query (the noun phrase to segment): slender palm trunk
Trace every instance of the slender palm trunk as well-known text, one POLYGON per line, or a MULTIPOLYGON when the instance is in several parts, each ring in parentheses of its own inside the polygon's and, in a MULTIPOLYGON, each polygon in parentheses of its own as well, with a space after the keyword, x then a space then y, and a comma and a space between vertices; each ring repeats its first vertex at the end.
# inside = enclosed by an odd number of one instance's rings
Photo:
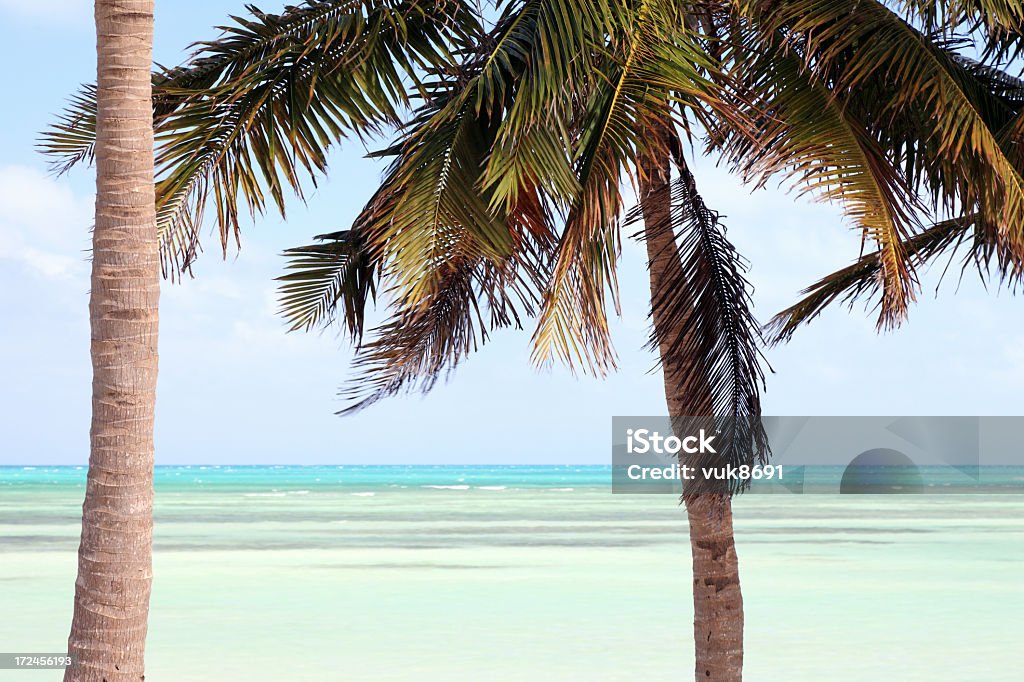
MULTIPOLYGON (((733 535, 731 501, 728 495, 703 494, 689 499, 686 504, 693 565, 694 630, 695 646, 695 680, 707 682, 739 682, 742 677, 743 642, 743 611, 736 550, 733 535)), ((653 322, 659 343, 668 409, 671 416, 710 416, 712 411, 710 395, 684 394, 682 378, 704 369, 671 351, 673 340, 683 337, 690 330, 678 328, 666 309, 664 286, 681 267, 672 230, 652 227, 669 225, 670 197, 666 187, 670 180, 670 159, 667 154, 643 164, 639 185, 649 263, 653 322)))
POLYGON ((157 364, 158 305, 160 271, 154 209, 153 131, 150 72, 152 62, 153 0, 95 0, 98 70, 96 159, 97 187, 90 302, 93 385, 90 456, 69 651, 78 662, 64 674, 67 682, 118 682, 144 679, 144 652, 151 581, 153 434, 157 364))

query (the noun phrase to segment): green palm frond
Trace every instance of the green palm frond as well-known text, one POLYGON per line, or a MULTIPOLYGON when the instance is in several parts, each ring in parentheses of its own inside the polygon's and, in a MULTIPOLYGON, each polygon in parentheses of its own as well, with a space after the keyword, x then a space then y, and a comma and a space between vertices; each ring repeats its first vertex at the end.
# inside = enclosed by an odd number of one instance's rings
MULTIPOLYGON (((615 356, 609 336, 606 306, 608 295, 617 309, 616 266, 619 248, 618 222, 623 206, 619 183, 644 156, 669 153, 662 135, 648 135, 647 131, 660 128, 666 112, 666 102, 679 92, 651 81, 649 77, 665 59, 664 45, 683 36, 686 29, 657 20, 676 5, 659 0, 644 0, 629 14, 627 23, 614 33, 594 64, 596 77, 578 124, 579 131, 573 159, 580 185, 580 192, 570 208, 534 336, 534 362, 545 365, 555 359, 600 375, 615 366, 615 356)), ((700 86, 707 97, 712 85, 700 72, 700 65, 681 60, 675 66, 690 69, 681 93, 689 94, 700 86)))
POLYGON ((482 169, 497 126, 494 111, 475 113, 472 98, 477 80, 473 79, 463 88, 457 83, 436 83, 437 91, 407 128, 402 139, 378 155, 395 157, 384 177, 380 188, 356 221, 384 268, 390 294, 404 307, 412 309, 429 299, 451 262, 462 258, 502 260, 511 255, 514 239, 501 214, 492 213, 486 196, 478 190, 482 169))
MULTIPOLYGON (((244 17, 234 17, 236 25, 219 27, 227 36, 224 41, 204 41, 193 45, 197 50, 188 63, 171 68, 158 68, 153 75, 154 103, 154 120, 158 127, 160 121, 180 107, 183 101, 191 96, 200 95, 234 76, 243 75, 268 59, 281 46, 306 40, 320 22, 350 14, 367 4, 362 0, 316 1, 291 8, 282 15, 267 15, 251 4, 246 6, 252 16, 271 20, 272 30, 244 17)), ((91 163, 95 131, 95 84, 86 84, 74 96, 56 123, 43 133, 40 148, 51 158, 55 171, 64 172, 81 162, 91 163)))
POLYGON ((988 95, 961 59, 955 59, 939 37, 925 34, 877 0, 865 0, 854 6, 820 0, 802 0, 755 8, 747 4, 746 11, 769 29, 786 33, 806 65, 839 92, 855 92, 873 98, 874 125, 880 128, 897 122, 909 112, 927 113, 914 119, 918 122, 916 159, 927 182, 950 211, 970 211, 1007 253, 1024 260, 1024 181, 990 126, 991 108, 1005 103, 988 95))
MULTIPOLYGON (((842 302, 851 306, 861 297, 872 297, 881 285, 882 254, 876 251, 861 257, 854 263, 823 278, 802 292, 806 296, 797 303, 776 315, 766 326, 770 334, 770 343, 774 344, 789 341, 800 326, 809 322, 822 313, 831 303, 842 302)), ((903 247, 908 255, 923 262, 929 262, 946 252, 951 246, 955 248, 970 237, 974 222, 971 218, 944 220, 907 239, 903 247)), ((981 266, 986 259, 984 246, 978 243, 969 261, 965 261, 965 268, 971 263, 981 266)))
POLYGON ((337 311, 340 306, 342 324, 353 342, 358 344, 363 336, 366 306, 375 302, 380 270, 379 265, 370 257, 364 237, 357 231, 349 230, 317 236, 321 243, 286 250, 285 255, 289 260, 287 267, 288 274, 279 277, 281 313, 289 323, 291 331, 299 330, 308 331, 318 327, 324 328, 337 321, 337 311))
MULTIPOLYGON (((235 17, 220 39, 198 44, 195 56, 185 65, 154 77, 158 180, 157 207, 165 274, 173 275, 187 268, 196 255, 200 228, 208 203, 213 205, 223 250, 231 237, 238 241, 240 210, 261 215, 270 203, 284 215, 286 191, 303 197, 303 181, 314 181, 326 170, 328 148, 348 135, 366 136, 398 124, 411 96, 422 95, 420 76, 427 71, 445 67, 480 28, 474 9, 460 0, 387 0, 310 0, 277 16, 249 6, 252 18, 235 17)), ((85 92, 45 137, 42 145, 64 168, 87 156, 91 100, 85 92)))
MULTIPOLYGON (((516 223, 519 235, 508 258, 497 260, 462 248, 448 254, 431 287, 425 290, 414 305, 403 305, 402 299, 391 298, 389 319, 371 331, 369 342, 359 346, 354 365, 357 374, 343 388, 342 395, 349 404, 345 412, 357 411, 389 395, 406 391, 430 391, 441 377, 446 376, 469 354, 487 341, 492 330, 510 326, 521 328, 523 319, 533 315, 546 272, 545 255, 552 245, 541 206, 536 198, 532 208, 522 207, 517 211, 522 222, 516 223)), ((380 267, 362 234, 370 223, 365 221, 352 230, 322 236, 327 242, 289 251, 289 272, 280 279, 281 312, 295 328, 307 329, 342 321, 353 339, 361 344, 366 302, 381 288, 393 289, 386 277, 395 273, 380 267)))
POLYGON ((740 74, 733 80, 741 89, 738 96, 756 102, 750 116, 752 129, 721 126, 726 134, 712 142, 740 173, 760 186, 779 173, 790 177, 801 190, 822 200, 839 202, 848 218, 861 229, 866 238, 875 241, 883 255, 881 273, 883 296, 879 326, 890 326, 902 319, 915 296, 916 283, 911 262, 903 248, 903 241, 915 227, 916 196, 905 183, 900 167, 887 158, 885 151, 868 133, 867 125, 856 118, 854 110, 844 105, 813 72, 802 67, 796 55, 786 54, 779 44, 773 41, 761 46, 763 57, 749 52, 738 56, 740 74))
MULTIPOLYGON (((354 223, 352 232, 361 235, 367 258, 379 266, 379 285, 390 301, 390 318, 372 332, 371 339, 360 347, 354 364, 358 374, 343 391, 351 412, 399 391, 427 390, 488 338, 490 330, 510 325, 521 326, 521 318, 533 313, 548 254, 553 247, 551 207, 537 186, 525 187, 509 205, 493 206, 480 178, 506 102, 491 91, 494 81, 516 82, 515 61, 499 53, 513 44, 499 39, 508 26, 499 26, 491 39, 458 70, 423 84, 426 102, 404 128, 399 141, 374 156, 393 158, 381 185, 354 223), (513 69, 497 76, 499 68, 513 69)), ((347 271, 344 259, 335 253, 326 267, 307 258, 287 276, 302 281, 301 293, 287 282, 282 291, 282 311, 293 321, 325 320, 336 305, 334 281, 347 271)))
MULTIPOLYGON (((594 81, 592 53, 603 46, 613 20, 612 6, 605 0, 528 0, 520 7, 509 6, 498 25, 500 30, 498 41, 506 45, 502 59, 509 61, 505 72, 518 74, 514 84, 502 77, 489 78, 497 83, 481 89, 481 93, 500 91, 502 101, 509 102, 484 172, 484 185, 492 194, 492 203, 510 205, 516 201, 520 188, 542 183, 547 195, 564 205, 570 204, 581 190, 569 158, 574 139, 570 126, 577 103, 594 81)), ((496 71, 493 57, 484 67, 485 72, 496 71)))

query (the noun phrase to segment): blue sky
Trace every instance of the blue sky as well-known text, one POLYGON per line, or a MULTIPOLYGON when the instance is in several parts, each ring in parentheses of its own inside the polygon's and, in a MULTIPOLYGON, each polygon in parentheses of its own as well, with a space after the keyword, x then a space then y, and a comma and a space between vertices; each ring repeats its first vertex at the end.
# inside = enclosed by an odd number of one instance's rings
MULTIPOLYGON (((346 378, 350 350, 333 334, 287 334, 276 312, 274 277, 282 272, 281 250, 306 242, 311 235, 346 227, 374 188, 381 169, 354 144, 332 157, 330 178, 303 204, 293 202, 287 223, 274 216, 248 224, 242 250, 223 261, 212 234, 193 281, 164 287, 161 316, 161 364, 157 428, 157 463, 317 463, 608 462, 611 415, 664 413, 664 399, 654 357, 645 349, 648 299, 642 246, 625 243, 622 270, 623 317, 614 324, 621 369, 605 381, 574 377, 563 367, 540 373, 529 366, 529 331, 502 333, 432 394, 392 398, 354 417, 338 418, 337 388, 346 378)), ((33 146, 37 134, 78 84, 93 79, 95 49, 88 0, 30 3, 0 0, 5 39, 0 49, 5 69, 5 92, 14 94, 0 112, 0 415, 0 463, 81 463, 87 460, 90 382, 87 309, 88 267, 86 260, 92 209, 92 173, 81 169, 62 179, 51 178, 33 146)), ((788 345, 766 353, 774 369, 765 398, 765 414, 1020 414, 1024 369, 1024 325, 1018 312, 1023 302, 1006 292, 986 292, 971 275, 958 287, 955 272, 934 296, 939 272, 924 273, 921 300, 899 332, 876 336, 873 313, 832 309, 788 345)), ((774 189, 751 193, 707 158, 694 161, 700 188, 710 206, 725 214, 730 236, 751 262, 757 314, 763 320, 793 301, 799 289, 856 256, 859 240, 834 207, 812 203, 774 189)), ((156 60, 164 64, 179 61, 190 41, 217 35, 211 27, 243 9, 240 0, 158 2, 156 60)))

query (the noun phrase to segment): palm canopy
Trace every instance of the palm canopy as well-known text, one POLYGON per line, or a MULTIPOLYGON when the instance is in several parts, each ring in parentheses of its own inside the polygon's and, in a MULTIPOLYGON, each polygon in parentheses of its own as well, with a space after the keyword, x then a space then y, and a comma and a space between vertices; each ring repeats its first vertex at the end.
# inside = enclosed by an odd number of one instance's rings
MULTIPOLYGON (((755 185, 781 177, 795 188, 838 203, 877 251, 810 289, 809 296, 774 321, 781 338, 835 300, 878 291, 881 326, 897 324, 916 295, 915 268, 955 245, 968 244, 972 263, 1016 281, 1024 258, 1024 162, 1017 147, 1024 128, 1024 89, 1005 67, 1020 51, 1024 3, 984 0, 970 2, 794 0, 770 3, 737 0, 679 3, 672 0, 507 0, 489 17, 465 0, 310 0, 275 15, 250 7, 249 18, 235 18, 219 40, 199 44, 191 61, 154 74, 158 164, 157 201, 166 271, 172 275, 187 268, 197 252, 201 222, 211 201, 223 248, 238 234, 240 211, 284 210, 286 189, 298 194, 326 171, 329 148, 345 138, 391 137, 380 156, 392 159, 379 188, 349 229, 326 235, 318 244, 294 249, 282 287, 283 312, 295 330, 339 322, 359 344, 359 378, 348 392, 354 409, 401 390, 429 387, 499 328, 536 314, 535 359, 542 363, 556 358, 599 374, 615 365, 606 314, 617 302, 615 275, 625 204, 622 186, 643 176, 643 160, 668 155, 679 160, 674 223, 682 261, 719 265, 687 268, 673 286, 700 298, 708 329, 727 342, 694 349, 715 373, 717 405, 738 415, 757 398, 756 330, 750 317, 740 261, 699 197, 679 150, 697 138, 755 185), (366 306, 384 292, 391 315, 363 341, 366 306), (734 273, 733 287, 715 286, 714 273, 734 273)), ((86 87, 42 143, 62 170, 90 158, 95 113, 92 92, 86 87)))

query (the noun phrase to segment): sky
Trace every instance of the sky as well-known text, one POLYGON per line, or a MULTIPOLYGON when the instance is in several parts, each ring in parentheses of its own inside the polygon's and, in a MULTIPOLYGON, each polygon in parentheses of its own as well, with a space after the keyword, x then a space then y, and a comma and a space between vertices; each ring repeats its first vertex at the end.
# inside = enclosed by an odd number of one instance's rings
MULTIPOLYGON (((351 354, 345 339, 332 333, 289 334, 277 314, 275 277, 283 272, 283 249, 307 243, 312 235, 346 228, 375 188, 382 169, 356 144, 335 151, 328 177, 304 204, 292 201, 286 222, 275 215, 247 223, 241 251, 222 260, 215 236, 210 232, 193 280, 163 286, 156 444, 158 463, 609 463, 612 415, 663 415, 664 395, 654 356, 646 348, 649 299, 642 244, 624 241, 620 278, 624 311, 613 327, 620 369, 604 380, 574 376, 563 366, 540 372, 529 364, 530 330, 502 332, 431 394, 393 397, 349 418, 336 416, 351 354)), ((0 21, 6 26, 0 61, 22 67, 4 69, 4 92, 12 93, 0 115, 0 464, 80 464, 87 461, 90 396, 87 257, 94 176, 88 168, 55 179, 33 147, 38 133, 79 84, 94 79, 95 61, 91 3, 85 0, 31 3, 0 0, 0 21)), ((922 274, 921 299, 899 331, 877 335, 874 313, 862 306, 829 310, 787 345, 765 351, 772 368, 764 398, 765 415, 1020 415, 1024 382, 1024 299, 982 287, 973 274, 959 283, 955 268, 935 294, 941 268, 922 274)), ((711 159, 698 156, 692 164, 707 204, 724 214, 729 236, 750 262, 756 312, 761 321, 795 301, 801 288, 857 257, 860 239, 835 206, 814 203, 774 186, 752 193, 711 159)), ((244 11, 239 0, 157 2, 156 62, 180 62, 190 41, 214 37, 227 15, 244 11)), ((284 5, 265 1, 259 7, 270 12, 284 5)))

